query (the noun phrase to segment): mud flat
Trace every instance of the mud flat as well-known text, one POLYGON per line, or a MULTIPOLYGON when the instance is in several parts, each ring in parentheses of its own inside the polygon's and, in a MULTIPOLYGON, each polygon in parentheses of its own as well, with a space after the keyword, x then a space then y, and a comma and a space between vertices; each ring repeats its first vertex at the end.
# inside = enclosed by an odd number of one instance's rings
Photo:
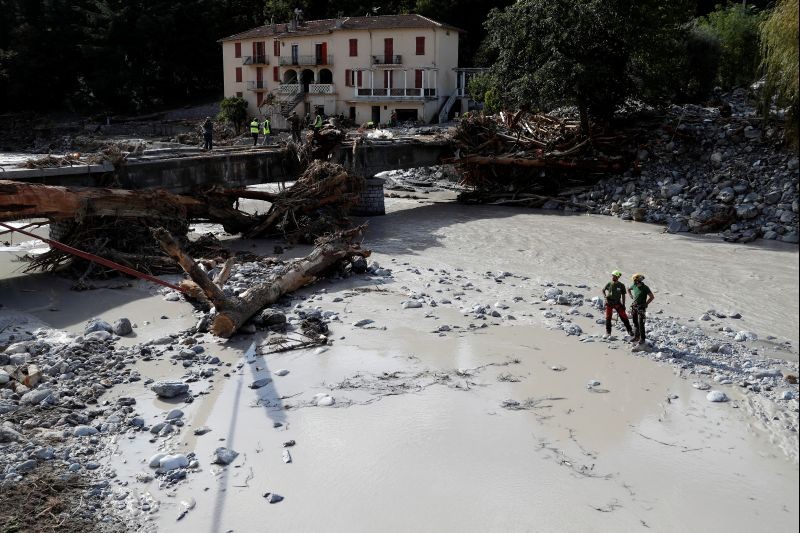
MULTIPOLYGON (((594 216, 562 216, 521 210, 387 198, 387 216, 371 219, 366 241, 376 263, 367 274, 313 285, 279 308, 291 323, 317 313, 329 326, 331 346, 273 353, 276 332, 261 328, 224 342, 201 332, 183 332, 199 318, 186 301, 166 301, 163 293, 143 285, 67 293, 68 283, 38 276, 8 277, 2 281, 3 303, 66 331, 81 333, 88 318, 126 316, 138 325, 134 337, 115 341, 135 346, 172 332, 175 347, 202 345, 202 354, 220 359, 215 373, 189 381, 191 396, 157 399, 149 379, 185 378, 195 370, 164 354, 134 364, 142 380, 113 387, 100 400, 114 406, 120 398, 133 398, 144 427, 98 434, 105 450, 100 471, 111 484, 105 511, 158 531, 597 531, 796 530, 798 526, 798 388, 784 377, 797 372, 798 252, 793 245, 742 245, 661 233, 661 228, 594 216), (602 340, 601 311, 592 304, 612 268, 644 272, 657 297, 650 309, 652 346, 645 352, 632 352, 617 325, 613 341, 602 340), (188 465, 163 473, 147 466, 156 452, 187 455, 188 465), (184 412, 170 432, 150 432, 175 407, 184 412), (211 459, 220 446, 238 453, 229 464, 214 464, 211 459), (712 390, 726 394, 726 403, 707 400, 712 390)), ((236 247, 270 253, 274 243, 238 241, 236 247)), ((308 248, 295 247, 288 254, 302 257, 308 248)))

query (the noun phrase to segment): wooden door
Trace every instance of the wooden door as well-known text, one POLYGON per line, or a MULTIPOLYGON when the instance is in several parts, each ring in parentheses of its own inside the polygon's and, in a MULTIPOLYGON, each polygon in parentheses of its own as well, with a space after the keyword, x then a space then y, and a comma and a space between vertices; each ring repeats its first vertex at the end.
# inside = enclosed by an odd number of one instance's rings
POLYGON ((385 63, 389 64, 393 64, 393 38, 384 38, 384 49, 385 63))

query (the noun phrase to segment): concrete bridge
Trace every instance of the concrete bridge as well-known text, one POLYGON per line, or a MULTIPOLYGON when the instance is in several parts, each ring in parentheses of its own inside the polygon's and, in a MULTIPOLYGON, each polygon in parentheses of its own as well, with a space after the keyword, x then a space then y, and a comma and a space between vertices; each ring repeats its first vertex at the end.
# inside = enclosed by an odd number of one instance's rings
MULTIPOLYGON (((260 147, 252 148, 239 146, 216 149, 212 152, 202 152, 195 148, 144 151, 140 156, 129 157, 125 164, 117 168, 109 163, 98 165, 78 165, 66 167, 34 169, 4 168, 0 175, 5 179, 65 186, 95 186, 118 187, 132 190, 159 188, 178 194, 187 193, 199 187, 223 186, 236 187, 294 179, 285 160, 285 152, 275 147, 260 147)), ((450 141, 402 139, 359 143, 354 151, 352 142, 342 144, 333 151, 331 160, 366 178, 370 178, 383 171, 436 165, 454 155, 454 148, 450 141)))

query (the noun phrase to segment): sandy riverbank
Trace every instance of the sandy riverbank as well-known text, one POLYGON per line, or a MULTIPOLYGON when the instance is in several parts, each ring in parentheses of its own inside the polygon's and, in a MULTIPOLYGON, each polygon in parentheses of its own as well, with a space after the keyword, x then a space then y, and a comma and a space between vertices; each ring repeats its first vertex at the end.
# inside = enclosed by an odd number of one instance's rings
MULTIPOLYGON (((149 518, 150 527, 162 531, 603 531, 796 530, 798 526, 797 399, 773 404, 775 420, 767 416, 758 395, 735 385, 712 385, 730 396, 729 403, 710 403, 692 384, 712 377, 631 352, 622 341, 606 343, 590 336, 604 333, 592 317, 571 317, 593 343, 568 335, 541 311, 563 314, 566 308, 545 303, 542 294, 548 281, 594 297, 611 268, 645 271, 657 297, 650 312, 691 328, 708 308, 743 314, 740 320, 720 319, 701 324, 709 335, 726 326, 756 332, 761 340, 747 344, 753 359, 777 356, 796 368, 798 333, 798 255, 796 245, 735 245, 704 238, 663 234, 661 228, 602 217, 553 215, 523 210, 387 199, 388 216, 371 219, 365 244, 392 275, 325 282, 310 288, 294 303, 336 312, 342 320, 331 322, 333 345, 326 350, 302 350, 247 359, 242 355, 264 342, 263 332, 220 343, 206 336, 200 340, 208 352, 231 364, 229 379, 220 375, 192 385, 193 392, 209 391, 184 408, 187 425, 178 434, 150 443, 144 435, 117 439, 109 464, 116 468, 121 510, 149 518), (173 488, 134 481, 137 473, 150 471, 145 463, 158 449, 197 453, 201 468, 173 488), (209 464, 217 446, 228 446, 241 454, 227 468, 209 464), (260 390, 247 388, 251 382, 281 368, 290 372, 260 390), (471 310, 477 303, 499 310, 500 317, 476 317, 471 310), (313 405, 315 393, 330 394, 336 401, 330 408, 313 405), (194 498, 196 506, 178 523, 181 501, 194 498), (401 303, 413 298, 426 302, 422 308, 403 309, 401 303), (276 492, 286 499, 270 506, 261 495, 276 492), (282 443, 291 440, 291 464, 284 463, 282 443), (142 512, 142 501, 152 501, 157 513, 142 512), (212 431, 196 438, 192 429, 206 425, 212 431), (365 329, 351 325, 364 318, 375 321, 365 329)), ((183 329, 196 320, 186 302, 166 302, 156 290, 143 284, 75 293, 48 276, 13 276, 4 258, 3 304, 26 311, 58 328, 80 333, 88 317, 127 317, 137 324, 135 343, 183 329)), ((149 426, 174 405, 157 400, 150 390, 137 383, 112 389, 107 398, 132 395, 149 426)), ((143 378, 182 374, 165 359, 137 365, 143 378)), ((308 248, 296 247, 289 254, 301 257, 308 248)), ((259 249, 271 252, 272 243, 261 243, 259 249)))

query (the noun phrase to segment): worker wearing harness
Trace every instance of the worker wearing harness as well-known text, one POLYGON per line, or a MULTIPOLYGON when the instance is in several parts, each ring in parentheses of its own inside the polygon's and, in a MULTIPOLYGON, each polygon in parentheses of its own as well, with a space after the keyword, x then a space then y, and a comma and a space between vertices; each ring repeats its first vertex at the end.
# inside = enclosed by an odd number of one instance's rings
POLYGON ((606 284, 602 291, 605 298, 605 317, 606 335, 611 336, 611 324, 613 313, 615 310, 626 328, 629 335, 633 335, 634 333, 625 310, 626 290, 624 284, 618 281, 622 274, 620 270, 614 270, 611 274, 611 281, 606 284))
POLYGON ((654 295, 649 287, 643 283, 644 275, 637 273, 632 276, 633 285, 628 288, 628 292, 632 300, 631 311, 635 332, 632 341, 641 344, 645 344, 645 323, 647 306, 654 300, 654 295))
POLYGON ((253 147, 257 146, 260 127, 259 122, 254 116, 250 124, 250 132, 253 138, 253 147))

